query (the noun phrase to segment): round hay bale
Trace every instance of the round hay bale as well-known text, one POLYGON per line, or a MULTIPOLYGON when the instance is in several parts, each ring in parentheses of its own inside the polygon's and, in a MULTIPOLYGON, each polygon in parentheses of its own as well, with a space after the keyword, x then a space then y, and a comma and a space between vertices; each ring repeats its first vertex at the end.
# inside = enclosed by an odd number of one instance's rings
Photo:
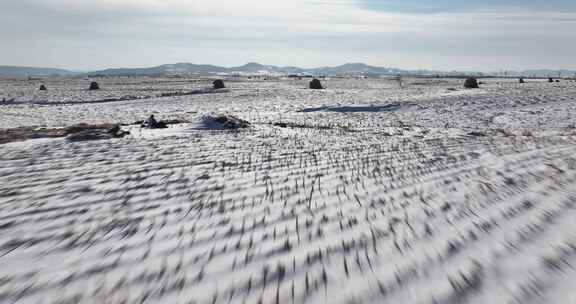
POLYGON ((99 90, 100 88, 98 83, 96 82, 91 82, 89 89, 90 90, 99 90))
POLYGON ((479 84, 477 78, 473 77, 470 77, 465 80, 464 87, 470 89, 479 88, 479 84))
POLYGON ((309 88, 312 89, 324 89, 324 88, 321 83, 319 79, 314 78, 309 84, 309 88))
POLYGON ((221 89, 225 88, 225 85, 223 80, 219 79, 213 82, 213 89, 221 89))

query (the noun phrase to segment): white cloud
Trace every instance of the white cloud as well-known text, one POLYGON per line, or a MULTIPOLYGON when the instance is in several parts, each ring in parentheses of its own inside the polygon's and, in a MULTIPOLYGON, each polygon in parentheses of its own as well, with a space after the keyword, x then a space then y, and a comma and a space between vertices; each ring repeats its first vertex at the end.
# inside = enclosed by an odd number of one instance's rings
POLYGON ((38 61, 49 58, 49 65, 61 66, 100 67, 114 65, 145 65, 169 62, 174 60, 212 63, 237 64, 250 60, 263 60, 271 64, 294 64, 312 66, 357 61, 401 67, 464 68, 495 68, 511 62, 518 67, 533 66, 536 57, 542 65, 574 67, 564 54, 576 50, 572 28, 576 27, 576 14, 568 13, 519 11, 429 14, 416 15, 370 11, 359 6, 352 0, 292 0, 288 1, 234 0, 207 1, 195 0, 21 0, 10 3, 0 3, 0 37, 12 43, 0 49, 0 57, 8 64, 38 65, 38 61), (546 58, 537 55, 544 49, 542 44, 559 46, 551 51, 560 55, 546 58), (45 58, 32 55, 42 48, 52 53, 45 58), (465 65, 469 62, 484 62, 480 65, 465 65), (94 57, 95 49, 103 55, 94 57), (494 57, 488 59, 483 57, 487 53, 494 57), (292 56, 296 52, 307 56, 292 56), (140 48, 134 52, 134 44, 140 48))

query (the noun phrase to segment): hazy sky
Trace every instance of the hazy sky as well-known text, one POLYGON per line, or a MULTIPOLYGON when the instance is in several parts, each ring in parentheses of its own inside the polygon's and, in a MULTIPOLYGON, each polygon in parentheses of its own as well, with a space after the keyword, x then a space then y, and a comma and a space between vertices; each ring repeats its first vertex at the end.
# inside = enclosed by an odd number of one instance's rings
POLYGON ((363 62, 374 65, 414 69, 421 68, 449 70, 489 70, 543 68, 576 68, 576 0, 487 0, 479 1, 447 0, 168 0, 0 0, 0 64, 59 67, 85 70, 109 67, 137 67, 179 62, 206 63, 228 66, 236 66, 252 61, 268 64, 313 67, 355 62, 363 62))

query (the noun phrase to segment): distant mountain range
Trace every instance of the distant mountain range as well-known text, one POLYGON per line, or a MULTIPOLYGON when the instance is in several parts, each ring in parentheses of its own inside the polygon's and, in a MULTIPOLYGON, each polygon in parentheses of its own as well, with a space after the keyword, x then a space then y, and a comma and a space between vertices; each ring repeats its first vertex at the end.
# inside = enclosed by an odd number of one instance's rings
MULTIPOLYGON (((236 67, 227 67, 186 63, 177 63, 145 68, 118 68, 87 72, 77 72, 61 69, 28 67, 0 66, 0 77, 33 77, 58 76, 69 76, 73 75, 90 76, 102 75, 111 76, 129 76, 146 75, 150 76, 183 75, 267 75, 293 75, 358 76, 417 75, 445 75, 482 74, 477 72, 448 72, 425 70, 406 70, 394 68, 372 66, 362 63, 348 63, 341 66, 313 68, 309 69, 290 66, 263 65, 258 63, 250 63, 236 67)), ((576 71, 570 70, 543 70, 511 71, 505 75, 512 76, 536 76, 541 77, 574 76, 576 71)), ((486 73, 490 75, 498 75, 495 73, 486 73)))
POLYGON ((159 75, 195 74, 201 75, 218 74, 240 74, 253 75, 257 74, 266 75, 288 75, 292 74, 297 75, 382 75, 415 74, 415 72, 400 69, 376 67, 360 63, 350 63, 335 67, 326 67, 307 69, 290 66, 283 67, 271 65, 264 65, 257 63, 249 63, 242 66, 234 67, 225 67, 210 65, 201 65, 186 63, 179 63, 175 64, 169 64, 148 68, 135 68, 109 69, 88 73, 91 75, 159 75))

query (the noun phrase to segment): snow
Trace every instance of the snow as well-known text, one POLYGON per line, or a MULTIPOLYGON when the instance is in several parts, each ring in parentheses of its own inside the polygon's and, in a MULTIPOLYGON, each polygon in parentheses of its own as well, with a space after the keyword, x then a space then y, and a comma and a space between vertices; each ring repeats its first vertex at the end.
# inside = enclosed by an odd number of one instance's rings
MULTIPOLYGON (((124 138, 70 143, 64 139, 38 139, 0 145, 0 303, 472 303, 570 303, 575 299, 576 225, 576 82, 551 83, 531 81, 523 85, 509 79, 487 79, 478 91, 461 89, 461 79, 405 79, 404 89, 389 79, 324 79, 326 90, 306 90, 306 80, 278 79, 255 81, 241 78, 225 82, 230 91, 224 93, 106 102, 81 102, 89 99, 75 89, 78 80, 59 80, 63 96, 82 95, 75 104, 59 104, 60 94, 42 105, 23 102, 0 105, 0 127, 38 126, 61 127, 79 123, 123 123, 130 134, 124 138), (247 130, 225 130, 206 123, 205 115, 231 114, 252 123, 247 130), (152 114, 158 119, 180 119, 188 122, 150 131, 131 124, 152 114)), ((157 82, 170 91, 171 79, 114 79, 118 91, 157 82)), ((3 82, 0 98, 16 98, 36 84, 3 82)))

